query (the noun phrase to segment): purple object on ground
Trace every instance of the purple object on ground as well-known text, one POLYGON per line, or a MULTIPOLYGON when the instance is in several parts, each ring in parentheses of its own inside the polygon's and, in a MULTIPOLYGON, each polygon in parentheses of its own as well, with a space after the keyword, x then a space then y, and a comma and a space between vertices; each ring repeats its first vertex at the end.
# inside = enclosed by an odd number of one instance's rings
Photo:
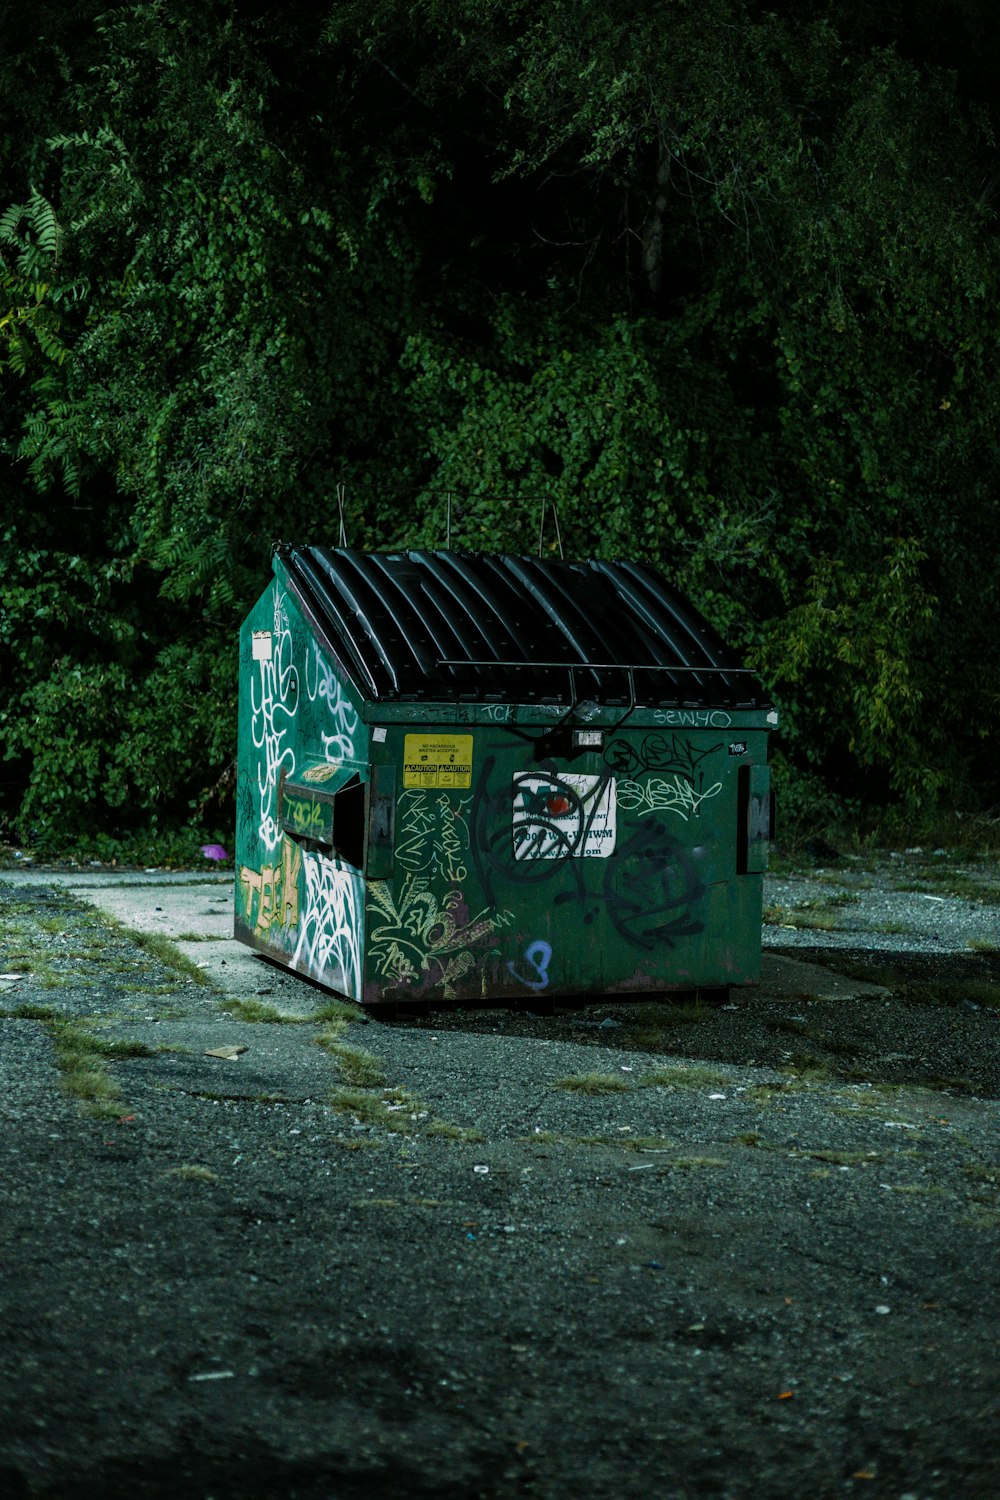
POLYGON ((214 861, 223 861, 228 859, 228 854, 225 848, 218 844, 207 844, 200 847, 200 852, 207 858, 214 861))

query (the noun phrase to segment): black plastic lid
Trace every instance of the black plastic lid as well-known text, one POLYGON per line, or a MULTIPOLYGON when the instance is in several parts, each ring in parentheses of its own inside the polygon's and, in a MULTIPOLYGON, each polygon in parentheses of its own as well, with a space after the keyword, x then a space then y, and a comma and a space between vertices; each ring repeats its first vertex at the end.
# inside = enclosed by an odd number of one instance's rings
POLYGON ((451 701, 619 705, 769 708, 770 702, 760 685, 697 611, 650 566, 625 561, 572 563, 506 555, 470 554, 450 551, 379 553, 281 544, 276 552, 307 615, 363 699, 451 701))

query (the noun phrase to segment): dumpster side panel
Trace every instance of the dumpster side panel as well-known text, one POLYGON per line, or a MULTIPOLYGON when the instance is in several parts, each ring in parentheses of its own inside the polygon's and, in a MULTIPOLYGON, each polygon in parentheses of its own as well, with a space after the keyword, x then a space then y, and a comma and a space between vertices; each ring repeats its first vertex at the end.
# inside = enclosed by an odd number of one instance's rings
POLYGON ((334 672, 279 575, 259 601, 241 629, 235 904, 235 935, 249 946, 353 998, 361 997, 364 941, 364 881, 360 866, 362 838, 357 838, 356 864, 344 858, 336 846, 321 847, 315 838, 332 839, 337 816, 332 797, 324 803, 323 784, 333 785, 332 768, 354 765, 354 797, 363 797, 356 784, 367 779, 367 733, 356 696, 334 672))
POLYGON ((470 746, 456 726, 427 731, 426 740, 440 750, 422 784, 407 759, 403 729, 390 728, 383 751, 402 768, 397 800, 393 874, 368 887, 366 1000, 491 998, 528 1005, 539 996, 717 987, 754 982, 759 972, 762 877, 758 868, 738 874, 737 846, 746 768, 764 762, 767 734, 709 727, 664 731, 657 724, 605 737, 600 746, 564 758, 544 753, 551 740, 483 725, 470 746), (463 784, 446 770, 452 748, 463 784))

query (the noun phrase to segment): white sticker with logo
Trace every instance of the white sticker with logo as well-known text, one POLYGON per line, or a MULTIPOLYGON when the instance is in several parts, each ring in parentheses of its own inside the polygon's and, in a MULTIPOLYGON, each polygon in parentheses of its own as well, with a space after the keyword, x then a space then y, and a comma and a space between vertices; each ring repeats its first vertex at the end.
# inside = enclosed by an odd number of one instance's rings
POLYGON ((532 773, 515 774, 513 785, 513 847, 515 860, 591 857, 605 858, 614 852, 616 837, 616 784, 612 777, 568 772, 549 776, 532 773))

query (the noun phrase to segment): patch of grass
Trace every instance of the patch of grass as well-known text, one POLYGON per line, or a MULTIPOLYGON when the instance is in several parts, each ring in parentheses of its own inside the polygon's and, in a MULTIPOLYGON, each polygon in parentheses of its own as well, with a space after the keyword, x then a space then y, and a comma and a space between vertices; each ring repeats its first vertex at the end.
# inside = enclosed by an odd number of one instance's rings
POLYGON ((382 1087, 386 1082, 384 1070, 379 1060, 369 1053, 361 1049, 353 1048, 337 1040, 325 1041, 322 1037, 315 1039, 323 1044, 330 1055, 336 1058, 346 1084, 358 1089, 370 1089, 382 1087))
POLYGON ((987 1229, 993 1231, 1000 1229, 1000 1212, 982 1209, 974 1211, 962 1220, 963 1224, 970 1227, 987 1229))
POLYGON ((188 1164, 169 1169, 165 1175, 178 1178, 185 1181, 194 1181, 211 1184, 219 1180, 217 1173, 207 1167, 195 1164, 188 1164))
POLYGON ((120 1114, 122 1106, 118 1087, 106 1072, 105 1062, 154 1055, 154 1049, 135 1039, 105 1037, 45 1006, 24 1003, 12 1012, 15 1018, 37 1020, 44 1024, 53 1042, 55 1064, 60 1076, 59 1083, 62 1090, 81 1102, 88 1113, 106 1117, 120 1114))
POLYGON ((976 939, 970 939, 967 945, 969 949, 975 952, 989 956, 996 955, 1000 955, 1000 944, 984 940, 976 939))
POLYGON ((618 1149, 628 1153, 657 1153, 674 1149, 675 1143, 667 1138, 651 1136, 633 1136, 623 1132, 614 1136, 605 1135, 598 1137, 583 1138, 584 1144, 597 1144, 618 1149))
POLYGON ((677 1158, 660 1166, 656 1175, 667 1175, 674 1171, 692 1171, 704 1169, 712 1169, 725 1167, 729 1164, 723 1159, 707 1156, 692 1156, 688 1157, 677 1158))
POLYGON ((42 1021, 54 1021, 58 1019, 60 1014, 52 1007, 29 1002, 16 1005, 7 1015, 17 1019, 26 1019, 42 1021))
POLYGON ((861 1049, 855 1044, 832 1035, 822 1027, 815 1023, 798 1021, 793 1018, 784 1018, 772 1023, 773 1030, 779 1031, 802 1037, 814 1042, 826 1050, 840 1056, 856 1057, 861 1049))
POLYGON ((342 1087, 333 1091, 329 1099, 330 1104, 337 1112, 352 1115, 360 1124, 377 1125, 396 1133, 413 1131, 417 1124, 417 1117, 427 1114, 420 1100, 400 1088, 379 1095, 363 1089, 342 1087))
POLYGON ((836 912, 828 902, 818 903, 803 902, 793 908, 786 907, 779 904, 770 904, 763 909, 762 921, 767 925, 789 928, 825 931, 839 930, 842 924, 836 912))
POLYGON ((111 1113, 118 1114, 121 1110, 121 1099, 119 1089, 103 1070, 85 1066, 67 1066, 60 1074, 59 1084, 63 1091, 92 1108, 90 1112, 111 1113))
POLYGON ((360 1021, 364 1016, 361 1007, 353 1002, 334 999, 329 999, 310 1018, 317 1023, 329 1022, 348 1023, 360 1021))
POLYGON ((918 993, 924 1002, 950 1006, 962 1005, 967 1002, 987 1008, 1000 1008, 1000 983, 987 980, 970 979, 932 984, 922 987, 918 993))
POLYGON ((678 1064, 658 1068, 640 1076, 638 1081, 641 1087, 694 1088, 731 1086, 731 1076, 719 1070, 695 1064, 688 1065, 678 1064))
POLYGON ((874 1109, 884 1113, 888 1103, 895 1101, 901 1094, 912 1092, 914 1085, 905 1083, 871 1081, 851 1088, 837 1091, 833 1097, 843 1099, 849 1107, 845 1112, 852 1112, 858 1109, 874 1109))
POLYGON ((745 1101, 761 1107, 771 1106, 785 1096, 792 1092, 795 1086, 791 1081, 782 1081, 751 1086, 745 1090, 741 1097, 745 1101))
POLYGON ((197 943, 218 941, 215 937, 209 934, 194 932, 187 932, 177 935, 173 941, 178 942, 197 943))
POLYGON ((36 919, 37 928, 49 935, 54 936, 61 935, 67 931, 67 924, 62 918, 54 917, 42 917, 36 919))
POLYGON ((971 1181, 988 1183, 993 1186, 1000 1187, 1000 1164, 969 1163, 962 1166, 963 1174, 968 1177, 971 1181))
POLYGON ((287 1013, 270 1004, 254 999, 245 1000, 239 999, 228 999, 220 1002, 220 1008, 237 1019, 248 1023, 277 1024, 302 1024, 312 1021, 312 1016, 287 1013))
POLYGON ((31 976, 42 989, 54 989, 70 983, 69 976, 58 973, 47 956, 36 951, 24 950, 5 950, 3 961, 5 970, 16 972, 25 977, 31 976))
POLYGON ((954 1075, 937 1075, 929 1074, 922 1076, 919 1080, 920 1086, 938 1091, 966 1094, 974 1094, 978 1091, 976 1084, 970 1079, 954 1075))
POLYGON ((896 935, 905 935, 913 931, 909 924, 894 920, 889 920, 871 924, 865 929, 876 934, 889 936, 896 935))
POLYGON ((924 1184, 906 1184, 904 1185, 890 1185, 890 1192, 908 1196, 937 1197, 943 1197, 948 1195, 946 1189, 938 1185, 924 1184))
POLYGON ((843 1078, 843 1073, 831 1067, 825 1059, 817 1054, 806 1051, 796 1052, 780 1069, 798 1080, 812 1084, 833 1082, 843 1078))
POLYGON ((210 987, 212 983, 206 972, 179 950, 173 941, 161 935, 136 932, 107 917, 106 926, 124 941, 132 943, 179 977, 202 986, 210 987))
POLYGON ((562 1090, 590 1095, 596 1095, 632 1092, 632 1084, 618 1075, 593 1073, 589 1074, 567 1076, 552 1082, 551 1087, 562 1090))

